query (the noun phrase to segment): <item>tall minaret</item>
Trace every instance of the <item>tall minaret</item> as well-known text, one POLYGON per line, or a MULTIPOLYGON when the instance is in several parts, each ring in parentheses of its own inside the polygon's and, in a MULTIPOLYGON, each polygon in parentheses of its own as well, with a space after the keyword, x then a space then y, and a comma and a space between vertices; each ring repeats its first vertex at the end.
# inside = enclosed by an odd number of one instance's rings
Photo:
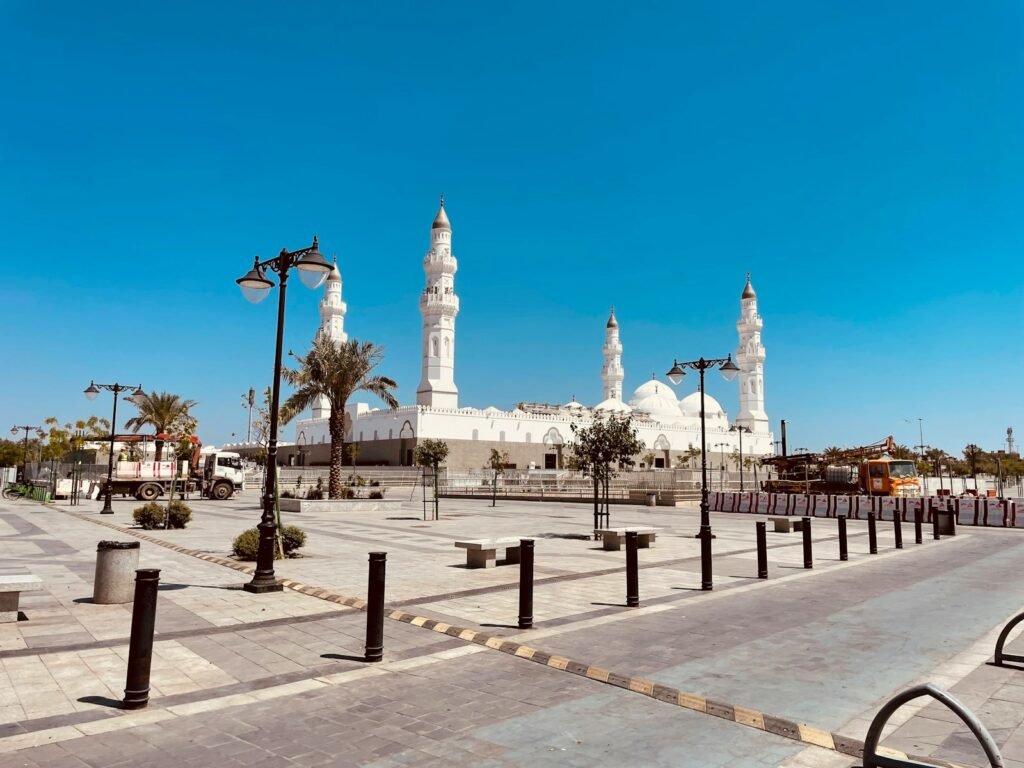
POLYGON ((736 355, 736 361, 740 369, 738 377, 740 411, 736 421, 738 425, 747 427, 755 432, 769 432, 768 418, 764 409, 764 376, 763 367, 765 356, 765 349, 761 341, 761 331, 763 322, 757 311, 757 298, 748 273, 746 284, 741 297, 741 318, 736 322, 739 335, 739 345, 736 355))
POLYGON ((459 309, 459 300, 454 291, 454 278, 458 262, 451 252, 451 228, 444 206, 444 198, 442 194, 439 209, 431 227, 431 246, 424 259, 426 286, 420 298, 420 309, 423 319, 422 374, 417 393, 417 405, 454 409, 458 407, 458 390, 454 382, 455 318, 459 309))
POLYGON ((606 326, 606 338, 603 347, 604 364, 602 368, 602 381, 604 393, 604 399, 622 400, 622 386, 624 378, 624 371, 621 364, 622 347, 619 338, 619 327, 612 308, 606 326))
MULTIPOLYGON (((319 310, 321 321, 317 334, 317 338, 325 336, 337 342, 345 342, 348 338, 344 330, 344 319, 347 309, 347 305, 342 299, 342 279, 336 261, 327 279, 324 296, 319 305, 319 310)), ((320 395, 315 401, 311 411, 314 419, 327 418, 330 414, 330 404, 326 397, 320 395)))

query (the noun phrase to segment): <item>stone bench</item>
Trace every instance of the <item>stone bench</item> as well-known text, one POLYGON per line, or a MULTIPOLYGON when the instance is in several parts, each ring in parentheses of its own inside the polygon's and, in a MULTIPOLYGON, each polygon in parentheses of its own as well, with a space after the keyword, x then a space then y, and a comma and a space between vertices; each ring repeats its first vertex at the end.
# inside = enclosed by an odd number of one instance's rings
POLYGON ((37 591, 43 589, 43 583, 40 577, 32 575, 0 575, 0 623, 18 622, 20 593, 26 591, 37 591))
POLYGON ((655 540, 658 528, 630 526, 618 528, 600 529, 595 532, 602 537, 604 551, 619 551, 625 539, 626 531, 637 531, 638 548, 648 548, 652 546, 655 540))
POLYGON ((455 542, 455 547, 466 549, 467 553, 467 568, 488 568, 495 567, 497 550, 502 548, 505 552, 505 558, 502 564, 516 564, 520 562, 520 539, 512 537, 490 539, 462 541, 455 542))
POLYGON ((803 519, 800 517, 770 517, 767 519, 774 523, 774 532, 783 532, 787 533, 793 531, 803 531, 803 519))

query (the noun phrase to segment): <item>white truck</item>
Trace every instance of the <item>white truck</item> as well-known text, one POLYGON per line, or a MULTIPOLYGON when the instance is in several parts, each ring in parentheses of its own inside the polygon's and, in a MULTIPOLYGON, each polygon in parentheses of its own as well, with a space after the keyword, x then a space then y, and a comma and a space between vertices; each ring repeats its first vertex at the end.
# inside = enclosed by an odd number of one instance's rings
POLYGON ((240 455, 234 452, 216 451, 201 454, 199 439, 192 437, 194 450, 190 460, 170 461, 115 461, 111 487, 112 494, 131 495, 142 501, 150 501, 170 493, 173 484, 175 492, 184 494, 198 491, 204 497, 220 500, 229 499, 237 492, 245 489, 245 477, 240 455))

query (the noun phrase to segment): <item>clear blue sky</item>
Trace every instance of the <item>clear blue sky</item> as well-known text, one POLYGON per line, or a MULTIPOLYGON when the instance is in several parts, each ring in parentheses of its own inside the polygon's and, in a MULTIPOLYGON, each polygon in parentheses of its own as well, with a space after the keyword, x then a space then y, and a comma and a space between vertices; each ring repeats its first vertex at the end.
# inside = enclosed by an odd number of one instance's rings
MULTIPOLYGON (((678 357, 719 356, 733 350, 744 273, 752 272, 765 322, 767 409, 774 428, 786 417, 792 447, 860 444, 893 434, 903 443, 918 443, 917 417, 924 418, 925 443, 956 451, 969 441, 997 449, 1009 425, 1021 432, 1024 218, 1024 7, 1018 2, 717 3, 266 3, 40 3, 10 0, 0 5, 3 120, 0 124, 0 314, 7 359, 0 392, 0 426, 109 414, 110 396, 89 404, 80 393, 90 380, 131 382, 197 399, 202 439, 218 443, 246 430, 240 394, 270 382, 276 302, 246 304, 233 283, 255 256, 306 245, 315 233, 343 270, 348 332, 386 347, 383 372, 399 380, 401 401, 413 402, 419 375, 421 262, 440 191, 446 193, 458 263, 457 378, 464 405, 509 407, 519 400, 598 402, 604 321, 613 302, 621 324, 627 393, 678 357)), ((286 345, 302 352, 316 328, 318 297, 295 280, 289 292, 286 345)), ((737 410, 735 387, 716 380, 708 386, 733 416, 737 410)))

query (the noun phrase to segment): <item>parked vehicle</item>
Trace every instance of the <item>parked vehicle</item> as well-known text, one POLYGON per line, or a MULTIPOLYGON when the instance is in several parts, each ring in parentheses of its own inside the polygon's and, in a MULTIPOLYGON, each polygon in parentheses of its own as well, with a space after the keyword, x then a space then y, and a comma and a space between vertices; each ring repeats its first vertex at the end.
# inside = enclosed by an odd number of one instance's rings
POLYGON ((195 436, 181 438, 166 434, 134 435, 114 435, 114 441, 122 443, 140 443, 155 439, 173 443, 187 440, 192 446, 190 458, 165 461, 137 461, 119 460, 115 462, 111 486, 112 493, 133 496, 142 501, 150 501, 173 491, 184 494, 198 492, 204 497, 219 500, 229 499, 237 492, 245 489, 244 472, 240 455, 234 452, 218 451, 201 453, 202 442, 195 436))
POLYGON ((889 455, 896 445, 890 435, 884 440, 868 445, 825 454, 806 453, 766 458, 761 464, 775 467, 778 477, 762 482, 762 491, 778 493, 863 494, 875 496, 920 496, 921 486, 915 463, 911 460, 895 459, 889 455))

